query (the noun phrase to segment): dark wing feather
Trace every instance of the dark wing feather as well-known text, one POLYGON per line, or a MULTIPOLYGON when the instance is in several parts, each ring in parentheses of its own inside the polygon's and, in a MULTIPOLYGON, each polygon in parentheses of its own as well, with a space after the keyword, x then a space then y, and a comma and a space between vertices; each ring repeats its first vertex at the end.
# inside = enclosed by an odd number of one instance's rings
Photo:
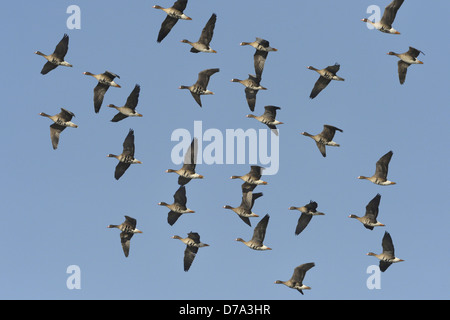
POLYGON ((205 44, 205 45, 209 45, 209 44, 212 39, 217 16, 213 13, 203 29, 200 37, 198 42, 205 44))
POLYGON ((367 204, 366 209, 366 213, 364 214, 374 222, 376 222, 376 219, 378 215, 381 196, 382 195, 378 194, 367 204))
POLYGON ((196 83, 196 85, 200 86, 204 89, 208 88, 207 87, 211 76, 216 73, 220 71, 220 69, 219 68, 216 68, 212 69, 208 69, 201 71, 198 75, 198 79, 196 83))
POLYGON ((316 144, 319 150, 323 157, 326 157, 326 146, 324 144, 317 142, 316 143, 316 144))
POLYGON ((410 64, 407 63, 401 60, 399 60, 398 63, 398 72, 400 84, 404 84, 406 78, 407 70, 410 65, 410 64))
POLYGON ((115 174, 114 176, 116 180, 119 180, 120 178, 130 166, 131 165, 130 163, 126 163, 122 162, 119 161, 117 165, 116 166, 115 170, 115 174))
POLYGON ((311 92, 310 97, 312 99, 314 99, 321 91, 327 87, 327 86, 331 81, 332 80, 320 76, 318 80, 316 82, 311 92))
POLYGON ((173 197, 174 197, 174 202, 179 204, 180 205, 185 207, 187 202, 186 194, 186 190, 184 186, 180 186, 178 190, 175 193, 173 197))
POLYGON ((53 54, 54 54, 54 56, 62 60, 63 60, 68 50, 69 36, 66 34, 65 33, 63 37, 60 41, 56 47, 53 54))
POLYGON ((276 117, 276 110, 282 109, 280 107, 274 106, 265 106, 264 109, 265 107, 264 117, 271 120, 272 121, 274 121, 276 117))
POLYGON ((299 235, 307 226, 311 220, 313 215, 302 213, 299 218, 298 221, 295 232, 295 235, 299 235))
POLYGON ((126 154, 131 156, 134 157, 135 148, 134 141, 134 130, 130 129, 128 134, 123 143, 123 154, 126 154))
POLYGON ((383 254, 385 254, 391 256, 393 259, 395 256, 394 251, 394 247, 392 239, 389 233, 387 232, 386 231, 383 237, 382 242, 383 254))
POLYGON ((191 91, 190 92, 191 94, 194 99, 198 104, 201 108, 202 106, 202 104, 200 95, 191 91))
POLYGON ((195 170, 197 157, 198 147, 198 139, 194 137, 185 155, 184 160, 183 168, 187 170, 191 170, 191 171, 195 170))
POLYGON ((417 58, 420 54, 420 53, 424 54, 423 52, 419 50, 412 47, 409 47, 409 49, 407 53, 409 55, 412 57, 417 58))
POLYGON ((198 247, 192 246, 186 246, 186 248, 184 254, 184 271, 186 271, 187 272, 190 268, 195 258, 198 251, 198 247))
POLYGON ((61 108, 61 112, 59 113, 59 117, 66 121, 71 121, 72 117, 76 116, 71 112, 63 108, 61 108))
POLYGON ((60 133, 67 127, 59 125, 55 123, 51 125, 50 126, 50 135, 53 149, 55 149, 56 150, 58 146, 60 135, 60 133))
POLYGON ((260 179, 262 175, 262 170, 265 169, 259 166, 253 165, 255 166, 251 166, 250 172, 249 172, 251 176, 259 180, 260 179))
POLYGON ((303 283, 303 280, 305 276, 307 271, 316 265, 313 263, 306 263, 301 265, 300 265, 295 268, 294 271, 293 276, 292 274, 291 280, 296 282, 300 285, 304 284, 303 283))
POLYGON ((172 8, 173 8, 181 12, 183 12, 185 9, 187 5, 188 0, 179 0, 175 2, 172 6, 172 8))
POLYGON ((384 24, 390 28, 392 27, 392 24, 395 19, 398 10, 401 6, 404 1, 405 0, 394 0, 385 8, 384 13, 380 21, 380 23, 384 24))
POLYGON ((97 113, 101 110, 100 109, 103 102, 104 96, 107 91, 109 88, 109 86, 105 84, 101 83, 98 83, 94 89, 94 107, 95 113, 97 113))
POLYGON ((267 213, 258 223, 254 230, 252 240, 261 244, 262 245, 263 244, 266 232, 266 230, 269 220, 270 217, 267 213))
POLYGON ((168 214, 168 218, 167 220, 170 225, 173 225, 178 219, 182 214, 177 212, 171 211, 168 214))
POLYGON ((336 62, 333 66, 329 66, 326 68, 324 69, 333 74, 335 74, 339 71, 340 67, 341 66, 337 63, 336 62))
POLYGON ((388 166, 390 161, 393 154, 392 150, 391 152, 390 150, 389 152, 382 156, 376 163, 376 167, 375 176, 378 177, 385 179, 386 179, 388 172, 388 166))
POLYGON ((178 184, 181 186, 183 186, 190 182, 192 180, 191 178, 187 178, 182 176, 179 176, 178 179, 178 184))
POLYGON ((321 131, 321 136, 328 141, 332 141, 333 137, 334 139, 335 131, 337 130, 341 132, 343 132, 344 131, 336 127, 329 125, 324 125, 324 128, 322 132, 321 131))
POLYGON ((116 74, 109 71, 106 71, 102 74, 110 78, 111 80, 112 81, 115 77, 116 79, 116 77, 120 79, 120 76, 116 74))
POLYGON ((313 201, 310 201, 309 203, 304 206, 307 210, 309 212, 316 212, 316 210, 318 206, 317 202, 313 201))
POLYGON ((121 232, 120 235, 121 242, 124 254, 125 254, 125 257, 128 257, 130 248, 130 241, 134 234, 133 233, 125 232, 121 232))
POLYGON ((172 17, 167 15, 164 21, 162 22, 160 30, 158 35, 157 42, 159 43, 166 37, 173 27, 178 21, 180 19, 174 18, 172 17))
POLYGON ((137 84, 136 84, 133 90, 128 97, 126 102, 125 106, 134 110, 136 107, 138 103, 140 91, 140 86, 137 84))
POLYGON ((59 65, 54 64, 49 61, 45 63, 41 71, 41 74, 45 75, 46 74, 57 67, 59 65))
POLYGON ((259 90, 254 90, 246 87, 245 90, 245 94, 248 105, 251 111, 253 111, 255 110, 256 100, 256 95, 258 91, 259 90))
POLYGON ((122 120, 128 117, 128 116, 123 114, 123 113, 120 112, 116 114, 111 121, 112 122, 117 122, 122 120))
POLYGON ((268 53, 268 51, 266 51, 256 50, 255 54, 254 55, 254 66, 255 72, 257 77, 261 78, 262 76, 263 71, 265 63, 268 53))

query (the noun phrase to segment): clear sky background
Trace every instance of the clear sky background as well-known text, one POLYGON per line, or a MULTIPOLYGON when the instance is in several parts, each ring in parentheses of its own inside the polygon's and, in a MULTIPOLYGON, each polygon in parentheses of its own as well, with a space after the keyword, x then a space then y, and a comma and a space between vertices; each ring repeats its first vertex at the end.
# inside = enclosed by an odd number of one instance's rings
MULTIPOLYGON (((2 111, 0 127, 3 138, 1 200, 3 254, 0 263, 0 299, 418 299, 449 299, 449 290, 449 142, 449 44, 446 32, 450 2, 439 0, 430 5, 422 1, 406 0, 393 25, 402 35, 390 35, 368 29, 360 19, 371 16, 366 11, 370 5, 379 5, 383 11, 387 0, 341 1, 189 1, 185 12, 193 21, 179 21, 162 43, 155 42, 164 14, 152 5, 172 6, 173 0, 139 1, 71 1, 7 2, 1 11, 2 111), (253 41, 257 36, 266 39, 280 51, 269 53, 261 84, 269 89, 258 93, 255 114, 262 114, 265 105, 281 106, 277 118, 286 124, 280 126, 280 169, 276 175, 262 177, 269 183, 254 190, 265 194, 255 202, 254 213, 271 215, 265 242, 273 251, 255 252, 234 239, 238 237, 249 239, 254 232, 232 212, 221 208, 226 204, 237 206, 241 200, 241 183, 228 177, 249 172, 249 164, 197 165, 197 171, 206 177, 187 184, 188 207, 197 212, 180 218, 174 226, 167 224, 167 208, 156 205, 161 201, 172 203, 178 177, 164 170, 179 167, 171 162, 172 132, 180 127, 193 132, 194 121, 202 121, 203 129, 266 129, 260 122, 245 117, 249 112, 242 85, 229 81, 253 73, 253 48, 238 46, 241 41, 253 41), (370 251, 381 253, 381 240, 386 229, 392 236, 397 256, 406 261, 391 266, 381 277, 381 289, 367 289, 368 266, 378 264, 378 260, 365 254, 370 251), (129 128, 135 129, 136 157, 144 164, 131 166, 119 182, 114 179, 116 160, 105 157, 109 153, 120 153, 129 128), (39 112, 57 114, 62 106, 75 113, 79 129, 68 128, 62 133, 59 148, 52 150, 49 134, 50 120, 39 116, 39 112), (82 72, 103 73, 106 69, 120 75, 120 88, 109 88, 99 114, 94 113, 92 98, 96 81, 82 72), (65 32, 71 37, 66 58, 74 68, 59 67, 44 76, 39 73, 46 60, 32 52, 51 53, 65 32), (189 53, 190 46, 179 41, 185 38, 195 41, 212 13, 218 14, 212 45, 218 54, 189 53), (423 64, 410 66, 404 86, 399 85, 396 58, 385 54, 390 51, 406 52, 409 45, 424 51, 423 64), (312 101, 308 97, 319 74, 305 68, 309 65, 321 68, 340 62, 339 74, 346 82, 333 82, 312 101), (106 104, 123 105, 136 83, 142 86, 137 110, 145 116, 114 123, 109 121, 117 112, 106 104), (202 97, 203 108, 198 107, 188 91, 176 88, 195 83, 199 71, 209 68, 221 68, 211 79, 208 88, 216 94, 202 97), (341 147, 327 148, 328 156, 323 159, 313 141, 299 132, 319 133, 325 123, 345 130, 334 137, 341 147), (201 248, 189 272, 183 272, 184 244, 170 236, 184 236, 193 230, 211 247, 201 248), (106 225, 122 223, 125 215, 136 217, 141 234, 133 236, 129 258, 123 256, 118 229, 106 229, 106 225), (376 160, 391 149, 394 153, 389 168, 389 178, 398 185, 381 187, 355 177, 374 174, 376 160), (387 225, 370 232, 348 214, 364 215, 366 204, 379 192, 381 196, 379 220, 387 225), (304 204, 315 199, 325 216, 314 217, 305 231, 298 236, 293 235, 299 214, 287 208, 304 204), (307 273, 304 283, 312 288, 303 295, 273 281, 289 279, 296 265, 312 261, 317 265, 307 273), (81 8, 81 30, 68 30, 66 7, 75 4, 81 8), (66 267, 77 264, 81 271, 81 290, 68 290, 66 267)), ((251 219, 253 227, 259 218, 251 219)))

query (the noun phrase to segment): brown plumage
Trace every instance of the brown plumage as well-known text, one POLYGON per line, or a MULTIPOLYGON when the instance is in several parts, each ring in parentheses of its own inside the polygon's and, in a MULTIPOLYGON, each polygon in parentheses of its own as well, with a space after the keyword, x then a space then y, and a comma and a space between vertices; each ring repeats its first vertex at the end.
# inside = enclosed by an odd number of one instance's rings
POLYGON ((41 70, 41 74, 45 75, 52 70, 61 65, 62 66, 72 67, 72 65, 64 60, 65 57, 68 51, 69 36, 65 33, 63 37, 60 41, 55 48, 54 52, 50 55, 46 55, 39 51, 36 51, 35 54, 43 56, 47 61, 41 70))
POLYGON ((141 233, 143 232, 136 228, 137 221, 135 219, 125 215, 125 220, 122 224, 118 225, 108 225, 107 228, 116 228, 122 231, 120 234, 120 237, 123 250, 125 257, 128 257, 130 248, 130 241, 134 234, 137 233, 141 233))
POLYGON ((324 124, 322 132, 316 135, 312 135, 307 132, 303 132, 300 134, 307 136, 311 138, 315 141, 317 146, 323 157, 326 157, 326 146, 332 146, 339 147, 340 145, 333 141, 332 140, 334 137, 336 131, 344 132, 343 131, 343 130, 333 126, 324 124))
POLYGON ((71 122, 72 117, 75 117, 74 113, 71 112, 61 107, 61 113, 51 116, 43 112, 39 113, 39 115, 50 118, 54 123, 50 127, 50 135, 53 149, 56 150, 58 146, 61 132, 67 127, 77 128, 79 126, 71 122))
POLYGON ((164 8, 158 5, 154 5, 153 8, 160 9, 166 13, 167 15, 165 19, 162 23, 158 36, 157 41, 159 43, 165 38, 175 25, 180 19, 185 20, 193 20, 189 17, 183 13, 187 5, 188 0, 178 0, 169 8, 164 8))

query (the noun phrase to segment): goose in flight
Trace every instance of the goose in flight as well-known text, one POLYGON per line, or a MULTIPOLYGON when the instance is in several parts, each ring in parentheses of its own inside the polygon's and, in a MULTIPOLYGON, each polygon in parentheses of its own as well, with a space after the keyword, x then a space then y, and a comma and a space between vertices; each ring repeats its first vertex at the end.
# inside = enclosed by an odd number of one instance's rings
POLYGON ((298 290, 302 295, 304 294, 302 290, 307 290, 311 289, 311 287, 304 285, 303 282, 305 276, 307 271, 316 265, 312 262, 310 263, 306 263, 298 266, 294 269, 294 273, 290 279, 286 281, 277 280, 276 279, 275 284, 283 284, 290 288, 298 290))
POLYGON ((318 80, 316 82, 312 90, 310 95, 310 99, 314 99, 322 90, 326 88, 331 81, 332 80, 341 81, 345 81, 345 79, 338 76, 335 74, 340 70, 340 66, 337 62, 335 65, 326 67, 326 68, 320 70, 312 66, 310 66, 306 67, 310 70, 316 71, 320 76, 318 80))
POLYGON ((395 19, 397 12, 405 0, 393 0, 390 4, 386 6, 382 18, 377 22, 373 22, 365 18, 360 20, 367 23, 369 23, 374 26, 374 28, 384 33, 395 34, 401 34, 391 26, 395 19))
POLYGON ((254 54, 254 67, 256 75, 256 77, 261 79, 262 78, 262 74, 267 57, 269 52, 274 52, 279 51, 275 48, 271 47, 269 41, 266 40, 258 37, 256 37, 256 40, 252 42, 241 42, 240 45, 242 46, 249 45, 256 49, 256 50, 254 54))
POLYGON ((193 85, 189 86, 185 86, 183 85, 178 88, 181 89, 188 89, 190 92, 195 101, 197 102, 200 107, 202 107, 201 95, 211 95, 215 94, 211 91, 207 89, 208 84, 211 76, 216 73, 220 71, 220 69, 218 68, 215 68, 211 69, 207 69, 200 72, 199 71, 197 82, 193 85))
POLYGON ((236 241, 238 241, 242 242, 248 247, 251 249, 260 251, 261 250, 272 250, 272 249, 268 247, 263 243, 265 238, 266 230, 269 220, 270 217, 267 213, 258 223, 254 230, 252 239, 248 241, 246 241, 241 238, 237 238, 236 241))
POLYGON ((142 162, 138 160, 134 157, 135 150, 134 137, 134 130, 130 129, 128 134, 125 139, 123 143, 123 152, 119 155, 112 154, 108 154, 107 157, 111 157, 115 158, 119 161, 116 167, 114 176, 116 180, 119 180, 120 178, 130 166, 132 164, 142 164, 142 162))
POLYGON ((216 14, 213 13, 203 29, 199 39, 197 42, 189 42, 191 41, 184 39, 180 42, 187 43, 193 47, 190 50, 190 52, 195 53, 201 52, 210 53, 218 53, 210 47, 210 43, 212 39, 216 21, 217 17, 216 14))
POLYGON ((295 231, 295 235, 299 235, 307 226, 311 220, 313 216, 321 215, 325 215, 324 213, 316 211, 318 206, 317 202, 311 200, 309 203, 304 206, 300 207, 291 206, 288 210, 297 210, 301 212, 301 214, 298 220, 297 225, 295 231))
POLYGON ((417 59, 420 53, 424 54, 423 52, 419 50, 409 46, 409 50, 407 52, 399 54, 391 51, 386 54, 396 56, 401 59, 398 62, 398 72, 400 84, 404 84, 406 77, 408 67, 412 64, 423 64, 423 62, 417 59))
POLYGON ((163 10, 167 15, 165 19, 162 23, 158 36, 157 41, 159 43, 165 38, 179 20, 193 20, 189 17, 183 13, 187 5, 188 0, 178 0, 169 8, 164 8, 158 5, 154 5, 153 8, 163 10))
POLYGON ((361 179, 365 179, 370 181, 375 184, 384 186, 387 185, 393 185, 397 183, 387 180, 388 170, 389 163, 392 157, 393 153, 394 152, 390 151, 389 152, 382 156, 376 163, 376 169, 374 175, 370 177, 363 176, 359 176, 356 178, 361 179))
POLYGON ((53 149, 56 150, 58 146, 61 132, 67 127, 77 128, 78 126, 71 121, 73 116, 75 117, 74 113, 71 112, 61 107, 61 113, 51 116, 43 112, 39 113, 39 115, 50 118, 54 123, 50 127, 50 135, 53 149))
POLYGON ((381 272, 385 272, 389 266, 393 263, 397 263, 405 260, 399 258, 395 256, 394 249, 394 247, 392 239, 389 233, 386 231, 383 237, 382 242, 382 248, 383 250, 381 254, 376 254, 372 252, 367 253, 368 256, 374 256, 380 260, 379 265, 380 270, 381 272))
POLYGON ((312 135, 307 132, 303 132, 300 134, 307 136, 311 138, 315 141, 317 146, 323 157, 326 157, 326 146, 332 146, 339 147, 340 145, 333 141, 332 140, 334 137, 336 131, 344 132, 343 131, 343 130, 333 126, 324 124, 322 132, 316 135, 312 135))
POLYGON ((65 33, 63 37, 60 41, 55 48, 54 52, 50 55, 46 55, 40 51, 36 51, 35 54, 42 56, 47 60, 46 64, 42 67, 41 74, 45 75, 46 74, 57 67, 60 66, 72 67, 72 65, 64 60, 66 54, 67 54, 68 50, 69 36, 65 33))
POLYGON ((122 120, 128 117, 142 117, 142 114, 139 113, 135 110, 138 103, 140 91, 140 87, 137 83, 133 90, 128 97, 126 102, 124 106, 120 107, 118 107, 113 104, 109 104, 108 107, 113 108, 114 108, 119 112, 115 115, 111 121, 112 122, 117 122, 122 120))
POLYGON ((181 240, 185 245, 186 243, 186 248, 184 252, 184 271, 187 272, 190 268, 195 258, 199 248, 205 247, 209 246, 209 244, 203 243, 200 241, 200 235, 196 232, 190 232, 186 238, 183 238, 177 235, 172 236, 172 239, 177 239, 181 240))
POLYGON ((120 88, 122 87, 114 81, 114 78, 120 78, 119 76, 109 71, 105 71, 104 73, 100 74, 93 74, 89 72, 85 72, 82 74, 94 77, 98 82, 98 83, 94 89, 94 108, 95 114, 99 112, 103 102, 104 96, 110 86, 120 88))
POLYGON ((130 241, 134 234, 143 232, 136 228, 137 221, 135 219, 125 215, 125 219, 126 219, 122 224, 118 225, 108 225, 107 228, 116 228, 120 230, 121 231, 120 236, 122 246, 125 257, 128 257, 130 248, 130 241))
POLYGON ((185 185, 193 179, 202 179, 205 177, 199 174, 195 171, 197 159, 198 145, 198 138, 194 137, 185 155, 183 167, 177 170, 171 169, 166 170, 167 173, 176 173, 179 175, 178 182, 179 185, 185 185))
POLYGON ((377 222, 377 218, 379 211, 379 207, 381 196, 382 195, 378 194, 367 204, 365 215, 361 217, 359 217, 353 214, 349 215, 349 218, 354 218, 361 222, 365 228, 370 229, 368 230, 373 230, 374 227, 379 226, 386 226, 378 221, 377 222))

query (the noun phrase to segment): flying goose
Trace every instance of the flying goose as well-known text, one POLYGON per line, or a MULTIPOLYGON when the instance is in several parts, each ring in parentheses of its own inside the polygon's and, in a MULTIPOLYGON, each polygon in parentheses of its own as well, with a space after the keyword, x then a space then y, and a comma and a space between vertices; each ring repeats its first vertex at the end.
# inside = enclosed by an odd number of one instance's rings
POLYGON ((184 185, 191 181, 191 179, 204 179, 203 175, 201 175, 195 172, 198 148, 198 139, 194 137, 192 141, 190 146, 187 151, 184 158, 184 162, 183 167, 177 170, 171 169, 167 169, 166 172, 169 173, 173 172, 179 174, 178 183, 180 185, 184 185))
POLYGON ((423 62, 417 59, 420 53, 424 54, 423 52, 412 47, 409 47, 409 49, 407 52, 399 54, 391 51, 386 54, 391 55, 392 55, 396 56, 401 59, 398 61, 398 72, 400 84, 404 84, 406 77, 408 67, 412 64, 423 64, 423 62))
POLYGON ((170 209, 167 220, 170 225, 173 225, 178 219, 182 214, 191 213, 192 213, 196 212, 192 210, 187 208, 186 205, 187 202, 185 186, 180 186, 173 196, 174 200, 173 204, 167 204, 166 202, 162 202, 158 203, 158 205, 163 206, 165 206, 170 209))
POLYGON ((185 39, 181 40, 181 42, 190 44, 192 47, 189 52, 196 53, 200 52, 211 53, 218 53, 210 47, 210 43, 212 39, 215 25, 217 16, 213 13, 203 29, 199 39, 197 42, 189 42, 191 41, 185 39))
POLYGON ((297 210, 301 212, 295 231, 295 235, 299 235, 307 226, 311 220, 313 216, 318 215, 325 215, 325 214, 316 210, 318 206, 317 202, 311 200, 310 203, 306 204, 307 205, 300 207, 296 207, 292 206, 288 209, 291 210, 297 210))
POLYGON ((50 135, 53 149, 57 149, 61 132, 67 127, 71 127, 76 128, 79 126, 70 121, 75 115, 71 112, 61 107, 61 113, 51 116, 43 112, 39 113, 39 115, 50 118, 54 123, 50 127, 50 135))
POLYGON ((220 71, 220 69, 218 68, 214 68, 212 69, 207 69, 200 72, 199 72, 197 81, 194 85, 190 86, 185 86, 183 85, 178 88, 181 89, 188 89, 193 97, 200 107, 202 107, 201 96, 202 95, 208 95, 208 94, 212 95, 215 94, 211 91, 207 89, 208 84, 211 76, 216 73, 220 71))
POLYGON ((124 106, 120 107, 118 107, 113 104, 109 104, 108 107, 113 108, 114 108, 119 111, 113 118, 110 122, 117 122, 122 120, 128 117, 142 117, 142 114, 139 114, 135 109, 138 103, 140 91, 140 87, 137 83, 133 90, 128 97, 126 102, 124 106))
POLYGON ((326 67, 325 69, 316 69, 316 68, 312 66, 308 66, 307 68, 311 70, 316 71, 320 76, 318 80, 316 82, 312 90, 310 95, 310 99, 314 99, 322 90, 326 88, 331 81, 332 80, 340 81, 344 81, 346 80, 336 75, 340 68, 340 66, 337 62, 335 65, 326 67))
POLYGON ((248 105, 251 111, 254 111, 256 102, 256 94, 257 94, 259 90, 266 90, 268 89, 260 85, 261 78, 259 78, 253 75, 249 74, 248 78, 243 80, 235 78, 232 79, 231 82, 236 82, 240 83, 245 86, 245 94, 248 105))
POLYGON ((392 25, 395 19, 397 12, 401 6, 403 4, 404 0, 393 0, 389 5, 385 7, 384 13, 382 17, 379 22, 373 22, 367 19, 368 18, 361 19, 361 21, 372 24, 376 29, 384 33, 395 34, 400 34, 400 32, 399 32, 392 27, 392 25))
POLYGON ((276 135, 278 135, 278 131, 276 125, 284 124, 281 122, 275 119, 277 110, 281 109, 280 107, 274 106, 265 106, 265 112, 260 116, 256 116, 252 114, 249 114, 245 117, 252 118, 253 118, 268 126, 276 135))
POLYGON ((321 133, 316 135, 312 135, 307 132, 301 132, 302 135, 312 138, 316 143, 317 146, 323 157, 326 157, 326 146, 332 146, 339 147, 340 145, 333 141, 332 140, 334 137, 336 131, 344 132, 343 131, 343 130, 333 126, 324 124, 323 129, 321 133))
POLYGON ((125 215, 125 220, 122 224, 118 225, 108 225, 107 228, 116 228, 120 230, 121 231, 120 236, 122 246, 125 257, 128 257, 130 248, 130 241, 134 234, 137 233, 141 233, 143 232, 136 228, 137 221, 135 219, 125 215))
POLYGON ((394 246, 390 234, 386 231, 384 235, 382 240, 382 244, 383 252, 380 254, 376 254, 372 252, 367 253, 367 255, 372 256, 374 256, 380 260, 379 265, 380 271, 384 272, 393 263, 404 261, 405 260, 395 257, 394 248, 394 246))
POLYGON ((360 176, 356 177, 359 179, 365 179, 370 181, 375 184, 384 186, 387 185, 392 185, 397 183, 387 180, 388 169, 389 163, 394 152, 390 151, 389 152, 382 156, 376 163, 376 168, 375 173, 374 175, 370 177, 360 176))
POLYGON ((265 63, 266 60, 269 52, 274 51, 272 52, 279 51, 275 48, 270 47, 270 45, 269 41, 263 39, 256 36, 256 40, 252 42, 241 42, 240 45, 242 46, 249 45, 256 49, 254 56, 254 65, 256 76, 257 78, 261 78, 265 63))
POLYGON ((91 76, 98 80, 98 83, 94 89, 94 107, 95 113, 98 113, 100 109, 103 102, 104 96, 110 86, 121 88, 121 86, 117 84, 114 80, 116 77, 120 79, 118 75, 108 71, 103 72, 105 73, 99 74, 93 74, 89 72, 83 72, 83 74, 91 76))
POLYGON ((386 226, 378 221, 377 222, 377 218, 379 211, 379 207, 381 196, 382 195, 378 194, 367 204, 365 215, 361 217, 359 217, 353 214, 349 215, 349 218, 354 218, 361 222, 364 226, 366 228, 372 231, 374 227, 379 226, 386 226))
POLYGON ((169 8, 164 8, 158 5, 154 5, 153 8, 160 9, 166 13, 167 15, 165 19, 162 23, 158 36, 157 41, 159 43, 165 38, 172 29, 179 19, 186 20, 193 20, 189 17, 183 13, 187 5, 188 0, 178 0, 169 8))
POLYGON ((251 249, 260 251, 261 250, 272 250, 272 249, 263 244, 266 232, 266 229, 270 218, 269 214, 266 214, 258 223, 254 230, 252 239, 248 241, 246 241, 241 238, 237 238, 236 241, 238 241, 242 242, 251 249))
POLYGON ((303 284, 303 280, 307 271, 316 265, 312 261, 311 263, 307 263, 297 266, 294 270, 294 272, 292 276, 289 280, 285 281, 277 280, 273 283, 278 284, 283 284, 290 288, 298 290, 302 295, 304 294, 302 290, 305 290, 310 289, 312 288, 303 284))
POLYGON ((172 236, 172 239, 177 239, 181 240, 185 245, 186 243, 186 248, 184 254, 184 271, 186 271, 187 272, 190 268, 195 258, 199 248, 209 246, 209 245, 201 242, 200 239, 200 235, 196 232, 189 232, 187 238, 181 238, 180 236, 176 235, 172 236))
POLYGON ((251 226, 250 219, 248 218, 253 217, 258 217, 260 216, 252 212, 253 204, 254 206, 254 201, 260 197, 263 196, 263 193, 253 193, 252 191, 244 192, 244 189, 242 195, 242 200, 240 206, 236 207, 232 207, 226 204, 223 208, 232 210, 234 212, 248 225, 251 226))
POLYGON ((242 176, 231 176, 231 179, 240 179, 249 184, 254 185, 265 185, 268 183, 266 182, 261 180, 262 172, 263 169, 264 171, 264 168, 256 165, 252 165, 250 171, 246 174, 242 176))
POLYGON ((134 140, 134 130, 130 129, 128 134, 125 139, 123 143, 123 150, 122 154, 118 155, 112 154, 108 154, 107 157, 113 157, 120 161, 119 162, 116 167, 114 176, 117 181, 125 172, 131 164, 142 164, 142 162, 134 158, 135 147, 134 140))
POLYGON ((63 37, 55 48, 54 52, 50 55, 46 55, 40 51, 36 51, 35 54, 42 56, 47 60, 48 60, 41 70, 41 74, 45 75, 52 70, 61 65, 61 66, 72 67, 72 65, 64 60, 64 58, 68 51, 69 36, 65 33, 63 37))

